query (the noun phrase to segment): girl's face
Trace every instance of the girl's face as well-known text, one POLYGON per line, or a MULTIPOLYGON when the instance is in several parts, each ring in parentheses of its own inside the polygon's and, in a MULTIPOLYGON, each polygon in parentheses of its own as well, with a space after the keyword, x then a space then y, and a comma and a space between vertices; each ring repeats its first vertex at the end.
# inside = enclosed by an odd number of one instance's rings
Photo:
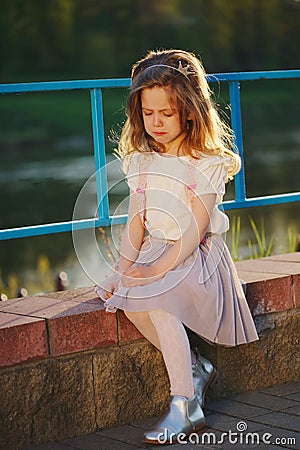
POLYGON ((168 87, 156 87, 143 89, 141 93, 141 103, 144 126, 147 133, 157 142, 164 145, 167 153, 172 153, 176 154, 179 145, 185 136, 185 132, 181 128, 179 112, 175 104, 170 101, 170 91, 168 87))

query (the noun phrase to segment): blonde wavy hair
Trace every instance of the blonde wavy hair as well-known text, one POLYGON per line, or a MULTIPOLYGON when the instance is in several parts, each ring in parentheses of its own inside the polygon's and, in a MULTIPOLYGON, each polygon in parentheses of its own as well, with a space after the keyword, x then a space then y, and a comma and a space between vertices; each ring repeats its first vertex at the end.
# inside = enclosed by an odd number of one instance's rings
POLYGON ((121 135, 116 153, 122 158, 126 172, 125 157, 134 152, 165 152, 164 144, 159 144, 150 136, 146 132, 144 127, 141 104, 141 93, 143 89, 157 87, 168 87, 172 95, 171 101, 176 105, 179 114, 182 130, 186 130, 186 134, 181 144, 181 150, 184 155, 188 155, 199 160, 202 154, 211 155, 217 155, 230 158, 230 165, 227 178, 232 178, 240 169, 241 164, 239 155, 233 151, 232 130, 221 118, 211 97, 211 91, 206 78, 204 69, 200 61, 194 54, 181 50, 161 50, 159 51, 150 51, 145 57, 134 64, 131 72, 132 82, 127 99, 126 112, 127 118, 122 130, 121 135), (187 70, 181 72, 182 68, 187 70))

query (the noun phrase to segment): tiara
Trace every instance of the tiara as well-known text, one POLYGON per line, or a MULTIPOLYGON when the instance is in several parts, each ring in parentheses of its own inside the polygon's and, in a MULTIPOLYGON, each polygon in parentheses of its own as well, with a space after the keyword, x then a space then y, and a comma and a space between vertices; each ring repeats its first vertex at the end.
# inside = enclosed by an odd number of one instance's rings
POLYGON ((172 69, 173 69, 179 72, 183 75, 188 79, 189 77, 189 75, 194 74, 194 70, 190 71, 190 67, 188 63, 185 67, 182 66, 182 62, 180 60, 179 63, 178 68, 175 67, 170 65, 162 64, 155 64, 147 67, 144 71, 151 68, 156 67, 166 67, 172 69))

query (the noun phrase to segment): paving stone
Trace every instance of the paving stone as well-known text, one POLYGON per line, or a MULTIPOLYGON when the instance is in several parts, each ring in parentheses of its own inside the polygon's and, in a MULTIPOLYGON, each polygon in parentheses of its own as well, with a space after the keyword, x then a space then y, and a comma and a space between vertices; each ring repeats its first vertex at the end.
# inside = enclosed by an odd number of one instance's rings
POLYGON ((129 425, 125 425, 110 429, 102 430, 97 432, 98 435, 111 439, 113 439, 133 445, 139 448, 149 448, 149 444, 141 442, 143 435, 143 431, 139 428, 129 425))
POLYGON ((27 449, 28 450, 77 450, 76 447, 73 447, 67 446, 59 442, 52 442, 50 443, 43 444, 36 446, 32 446, 27 449))
MULTIPOLYGON (((298 401, 296 405, 297 406, 293 406, 282 410, 282 412, 289 414, 300 415, 300 404, 298 401)), ((300 430, 300 425, 299 428, 300 430)))
MULTIPOLYGON (((61 441, 64 444, 75 448, 81 450, 132 450, 138 448, 134 445, 131 445, 119 440, 107 438, 98 434, 91 434, 86 436, 79 436, 61 441)), ((68 447, 65 447, 64 450, 68 450, 68 447)))
MULTIPOLYGON (((182 444, 176 444, 172 445, 172 450, 182 450, 183 448, 187 450, 203 449, 204 450, 211 450, 218 447, 211 446, 207 447, 207 446, 198 445, 194 444, 188 444, 183 446, 182 444)), ((150 447, 152 448, 150 449, 157 450, 157 446, 155 447, 150 447)))
MULTIPOLYGON (((173 444, 170 446, 166 446, 166 448, 170 448, 173 450, 184 450, 182 449, 189 450, 199 450, 197 449, 206 450, 211 450, 216 449, 221 447, 219 447, 210 445, 208 446, 203 445, 195 443, 197 441, 192 441, 192 443, 187 443, 185 444, 181 443, 173 444)), ((150 449, 157 450, 163 448, 163 446, 158 446, 156 445, 155 447, 151 447, 150 449)))
MULTIPOLYGON (((205 433, 193 433, 189 436, 180 438, 180 441, 171 445, 171 446, 167 445, 166 448, 170 448, 179 450, 180 449, 188 449, 192 450, 199 449, 210 449, 221 448, 213 443, 218 440, 217 433, 210 432, 210 434, 203 432, 205 433)), ((157 444, 150 447, 152 449, 165 448, 157 444)), ((149 449, 149 443, 146 448, 149 449)))
POLYGON ((300 402, 300 392, 295 392, 297 393, 288 394, 290 395, 286 396, 287 399, 291 399, 295 401, 300 402))
POLYGON ((145 431, 151 428, 160 420, 161 416, 157 416, 155 417, 151 417, 144 419, 136 421, 133 423, 131 425, 141 429, 145 431))
MULTIPOLYGON (((237 429, 237 424, 241 422, 241 420, 235 417, 230 416, 225 414, 216 413, 206 416, 207 428, 212 430, 216 430, 226 432, 230 430, 235 433, 237 429)), ((249 432, 257 432, 264 428, 265 424, 260 424, 256 422, 248 420, 247 421, 243 420, 245 423, 249 432)))
POLYGON ((271 425, 273 427, 277 427, 289 430, 292 430, 297 432, 299 429, 299 425, 300 423, 299 418, 297 415, 287 414, 283 412, 273 412, 268 414, 256 417, 255 420, 256 421, 260 423, 263 423, 267 425, 271 425))
POLYGON ((298 403, 293 400, 294 399, 289 399, 266 394, 262 392, 254 392, 256 391, 242 394, 240 394, 234 397, 233 400, 239 402, 252 405, 260 405, 267 409, 275 410, 276 411, 294 406, 298 403))
POLYGON ((211 402, 207 406, 208 409, 229 415, 235 417, 242 419, 251 418, 262 415, 266 414, 269 412, 267 409, 256 406, 250 405, 245 406, 244 404, 231 400, 226 399, 224 400, 219 400, 211 402))
POLYGON ((300 448, 300 432, 297 432, 280 428, 269 427, 264 429, 263 429, 261 433, 264 434, 268 433, 272 435, 271 437, 266 436, 266 439, 269 439, 269 441, 276 445, 276 442, 278 442, 278 445, 282 445, 286 448, 291 448, 295 450, 300 448))
MULTIPOLYGON (((179 443, 172 445, 172 450, 179 450, 183 448, 191 450, 201 449, 206 450, 220 449, 225 450, 243 450, 300 449, 299 416, 291 413, 299 406, 299 402, 286 396, 291 397, 299 391, 299 383, 290 383, 290 384, 269 388, 262 392, 253 392, 236 396, 231 399, 223 399, 216 401, 210 401, 205 411, 208 426, 198 439, 193 434, 193 442, 179 443), (273 400, 278 402, 279 411, 270 412, 270 409, 260 407, 267 404, 269 408, 273 407, 273 400), (245 421, 247 429, 243 432, 238 432, 237 422, 245 421), (234 443, 235 435, 231 434, 231 440, 224 433, 230 432, 238 434, 239 443, 234 443), (286 440, 296 438, 296 445, 286 440), (263 439, 269 439, 270 444, 264 444, 263 439), (282 440, 275 443, 277 438, 282 440), (294 406, 283 407, 290 404, 294 406)), ((48 447, 34 448, 30 450, 63 450, 76 448, 80 450, 118 450, 143 449, 156 450, 161 447, 155 445, 151 446, 140 441, 143 431, 149 429, 158 421, 160 416, 150 418, 137 421, 132 424, 98 431, 94 434, 65 440, 59 443, 66 447, 48 447)))
MULTIPOLYGON (((253 438, 246 435, 239 433, 237 435, 233 429, 232 434, 227 434, 222 431, 217 430, 207 430, 207 432, 200 435, 201 440, 201 444, 209 446, 209 448, 232 450, 235 448, 238 450, 241 449, 250 449, 261 448, 260 442, 260 438, 257 434, 253 438)), ((198 446, 195 447, 198 448, 198 446)))
POLYGON ((262 389, 261 392, 268 394, 281 396, 279 397, 288 397, 292 395, 300 392, 300 382, 298 381, 294 381, 296 382, 291 382, 277 386, 270 387, 265 389, 262 389))

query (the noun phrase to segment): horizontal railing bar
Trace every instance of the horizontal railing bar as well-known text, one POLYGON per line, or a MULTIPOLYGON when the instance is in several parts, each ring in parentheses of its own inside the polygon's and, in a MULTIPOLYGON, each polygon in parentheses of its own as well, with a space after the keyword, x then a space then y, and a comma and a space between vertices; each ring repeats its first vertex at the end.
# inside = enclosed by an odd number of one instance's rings
MULTIPOLYGON (((75 231, 103 226, 117 225, 126 223, 127 215, 126 214, 103 218, 84 219, 80 220, 47 224, 30 226, 0 230, 0 240, 3 240, 16 238, 29 237, 62 232, 75 231)), ((286 194, 266 196, 262 197, 257 197, 246 199, 242 202, 233 200, 223 202, 221 206, 224 210, 228 210, 259 206, 273 205, 300 201, 300 192, 286 194)))
MULTIPOLYGON (((0 94, 33 92, 46 91, 76 90, 102 88, 130 87, 130 78, 120 78, 118 79, 106 79, 80 80, 41 82, 19 83, 0 84, 0 94)), ((279 70, 277 71, 268 71, 238 72, 226 73, 208 74, 207 78, 209 82, 226 81, 266 80, 269 79, 283 79, 300 78, 300 70, 279 70)))
POLYGON ((0 230, 0 240, 5 240, 17 238, 30 237, 38 236, 57 233, 64 232, 77 231, 92 228, 98 228, 96 227, 115 225, 125 223, 127 219, 127 215, 119 215, 113 217, 101 218, 85 219, 73 221, 61 222, 48 224, 34 225, 22 227, 11 228, 0 230))
POLYGON ((245 201, 234 201, 236 200, 228 201, 224 201, 222 204, 223 209, 226 210, 245 208, 259 206, 273 205, 287 203, 300 201, 300 192, 293 193, 285 194, 266 196, 249 198, 248 200, 246 197, 245 201))
POLYGON ((209 82, 218 81, 238 81, 257 80, 278 79, 282 79, 287 78, 285 79, 300 78, 300 70, 296 69, 297 70, 288 70, 268 71, 264 71, 236 72, 228 73, 208 74, 207 77, 209 82))
POLYGON ((55 81, 49 82, 18 83, 4 84, 0 84, 0 93, 4 94, 7 93, 20 93, 46 91, 76 90, 89 89, 105 88, 122 87, 128 87, 130 84, 130 78, 124 78, 122 79, 110 79, 88 80, 55 81))
POLYGON ((0 240, 25 237, 36 236, 55 233, 63 232, 72 231, 73 228, 80 229, 91 227, 95 227, 99 226, 97 219, 84 219, 86 220, 61 222, 48 224, 25 226, 26 227, 11 228, 3 230, 0 230, 0 240))

